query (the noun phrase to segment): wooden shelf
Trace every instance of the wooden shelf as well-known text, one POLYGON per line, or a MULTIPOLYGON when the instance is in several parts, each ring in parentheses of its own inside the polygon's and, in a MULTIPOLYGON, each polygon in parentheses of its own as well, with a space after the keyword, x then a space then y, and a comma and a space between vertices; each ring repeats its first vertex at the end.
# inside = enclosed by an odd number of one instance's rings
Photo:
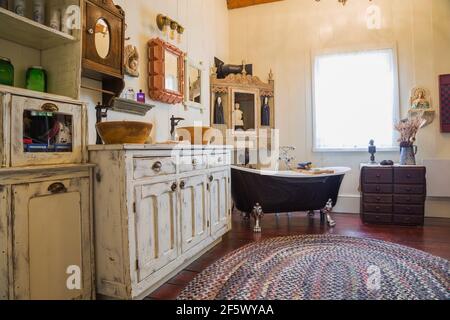
POLYGON ((44 25, 40 24, 25 17, 20 16, 6 9, 0 8, 0 38, 2 38, 22 45, 40 50, 44 50, 76 41, 75 37, 65 33, 53 29, 44 25))
POLYGON ((145 103, 142 103, 127 99, 115 98, 113 100, 112 110, 117 112, 126 113, 137 115, 145 116, 149 111, 155 107, 156 106, 145 103))

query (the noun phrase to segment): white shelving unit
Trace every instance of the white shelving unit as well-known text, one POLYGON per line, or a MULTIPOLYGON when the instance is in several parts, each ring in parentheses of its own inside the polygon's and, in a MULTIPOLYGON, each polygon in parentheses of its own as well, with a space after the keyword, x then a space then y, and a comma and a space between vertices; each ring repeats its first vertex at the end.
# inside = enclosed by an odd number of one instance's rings
MULTIPOLYGON (((14 86, 20 89, 25 87, 26 75, 27 69, 32 66, 39 65, 43 67, 47 73, 47 93, 56 95, 73 99, 79 99, 80 94, 81 72, 81 47, 80 32, 74 29, 73 34, 69 34, 56 30, 25 17, 18 15, 11 11, 0 7, 0 56, 5 57, 10 59, 14 67, 15 75, 15 81, 14 86)), ((77 0, 58 0, 58 4, 63 5, 78 5, 81 3, 77 0)), ((52 5, 54 0, 49 0, 47 5, 52 5)))
POLYGON ((39 50, 45 50, 66 44, 75 42, 76 38, 73 36, 38 23, 25 17, 20 16, 10 11, 0 7, 0 38, 2 38, 21 45, 39 50))

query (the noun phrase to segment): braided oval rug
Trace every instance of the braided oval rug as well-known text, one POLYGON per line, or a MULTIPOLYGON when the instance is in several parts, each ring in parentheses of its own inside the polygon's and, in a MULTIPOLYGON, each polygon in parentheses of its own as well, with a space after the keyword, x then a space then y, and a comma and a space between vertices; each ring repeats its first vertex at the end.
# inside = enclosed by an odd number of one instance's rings
POLYGON ((450 300, 450 263, 446 260, 415 249, 378 240, 331 235, 313 235, 311 236, 293 236, 267 239, 247 245, 227 255, 214 263, 195 278, 179 295, 179 300, 275 300, 354 300, 379 299, 384 300, 439 299, 450 300))

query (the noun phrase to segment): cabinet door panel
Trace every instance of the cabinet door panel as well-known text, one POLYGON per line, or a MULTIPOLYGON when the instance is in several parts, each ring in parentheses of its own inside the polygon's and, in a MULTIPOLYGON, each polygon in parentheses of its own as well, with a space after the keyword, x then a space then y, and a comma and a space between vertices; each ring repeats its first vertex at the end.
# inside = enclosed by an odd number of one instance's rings
POLYGON ((210 173, 209 203, 210 207, 211 223, 211 234, 218 236, 226 232, 228 224, 229 200, 229 185, 228 187, 229 169, 221 171, 215 172, 210 173))
POLYGON ((181 216, 181 229, 182 253, 186 252, 203 240, 209 235, 208 230, 207 203, 206 188, 207 184, 205 174, 184 179, 180 183, 180 200, 181 206, 180 210, 181 216))
POLYGON ((8 249, 9 219, 9 198, 8 191, 7 187, 0 185, 0 300, 7 300, 9 297, 9 286, 8 263, 8 249))
POLYGON ((89 298, 91 292, 89 228, 88 222, 84 220, 89 209, 89 180, 85 178, 54 182, 66 188, 56 193, 51 192, 54 183, 50 182, 28 184, 13 186, 13 258, 15 263, 14 274, 14 295, 16 299, 51 300, 89 298), (67 285, 70 274, 73 274, 74 267, 79 278, 73 283, 81 285, 70 288, 67 285))
POLYGON ((177 249, 177 231, 176 227, 177 211, 177 194, 175 186, 177 186, 175 181, 166 182, 147 185, 136 187, 136 232, 138 269, 138 281, 141 281, 173 260, 177 258, 178 254, 177 249))
POLYGON ((41 299, 70 299, 79 296, 80 292, 68 290, 66 283, 68 276, 66 272, 69 266, 81 266, 81 202, 80 193, 69 193, 29 199, 29 247, 30 269, 30 299, 34 300, 41 299))

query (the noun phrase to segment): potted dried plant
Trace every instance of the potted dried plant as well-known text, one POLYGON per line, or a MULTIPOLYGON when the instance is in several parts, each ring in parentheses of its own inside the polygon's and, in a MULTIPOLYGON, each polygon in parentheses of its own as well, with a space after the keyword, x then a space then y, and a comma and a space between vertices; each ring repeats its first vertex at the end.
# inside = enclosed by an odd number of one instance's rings
POLYGON ((395 125, 395 129, 400 133, 400 137, 397 142, 400 142, 400 165, 416 165, 415 155, 417 154, 417 146, 414 145, 416 138, 419 129, 423 127, 426 122, 423 118, 423 114, 417 114, 409 118, 402 120, 397 124, 395 125))

